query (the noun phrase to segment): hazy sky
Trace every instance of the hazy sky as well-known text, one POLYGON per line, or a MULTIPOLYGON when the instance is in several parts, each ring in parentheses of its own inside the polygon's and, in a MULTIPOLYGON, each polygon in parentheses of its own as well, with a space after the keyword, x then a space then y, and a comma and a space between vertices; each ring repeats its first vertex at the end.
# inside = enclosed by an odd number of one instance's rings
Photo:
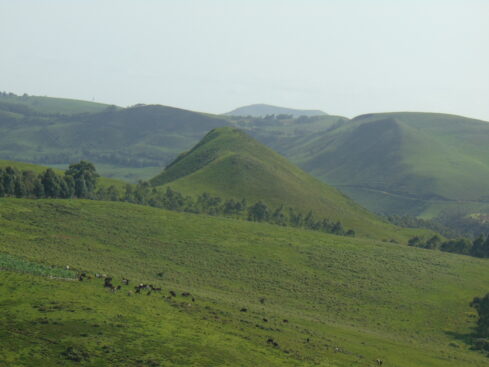
POLYGON ((383 111, 430 111, 454 113, 489 120, 489 0, 389 0, 159 0, 56 0, 0 0, 0 90, 37 95, 59 96, 99 101, 125 106, 140 103, 156 103, 209 112, 221 113, 245 104, 266 103, 298 108, 314 108, 351 117, 363 113, 383 111))

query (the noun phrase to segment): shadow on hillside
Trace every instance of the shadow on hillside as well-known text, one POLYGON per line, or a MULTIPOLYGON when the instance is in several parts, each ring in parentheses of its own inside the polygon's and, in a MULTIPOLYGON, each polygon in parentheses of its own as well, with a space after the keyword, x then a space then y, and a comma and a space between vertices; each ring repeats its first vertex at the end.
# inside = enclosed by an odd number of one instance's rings
POLYGON ((475 331, 473 329, 471 333, 459 333, 451 331, 445 331, 445 334, 456 340, 460 342, 462 342, 468 346, 473 346, 474 340, 476 338, 475 331))
MULTIPOLYGON (((469 349, 478 352, 482 353, 489 358, 489 339, 485 338, 481 338, 477 336, 473 328, 471 333, 459 333, 448 331, 444 333, 469 347, 469 349)), ((461 347, 456 343, 452 342, 448 345, 455 347, 461 347)))

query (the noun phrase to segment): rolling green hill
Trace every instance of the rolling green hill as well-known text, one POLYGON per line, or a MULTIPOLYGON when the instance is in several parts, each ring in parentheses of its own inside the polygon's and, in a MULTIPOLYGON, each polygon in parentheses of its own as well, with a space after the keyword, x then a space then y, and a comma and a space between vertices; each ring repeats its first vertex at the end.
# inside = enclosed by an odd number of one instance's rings
POLYGON ((337 187, 368 208, 377 211, 391 213, 407 213, 429 217, 435 216, 445 208, 465 206, 471 210, 480 210, 489 207, 489 145, 489 123, 457 116, 425 113, 385 113, 360 116, 338 127, 294 147, 287 151, 286 155, 308 172, 337 187))
POLYGON ((318 110, 308 110, 294 109, 263 104, 254 104, 237 108, 225 114, 227 115, 236 116, 245 116, 260 117, 264 117, 268 115, 292 115, 293 117, 308 116, 313 116, 326 115, 326 113, 322 111, 318 110))
POLYGON ((109 107, 114 108, 117 107, 111 105, 81 100, 62 98, 58 98, 39 96, 29 96, 27 95, 19 96, 9 93, 0 93, 0 108, 5 110, 10 109, 14 111, 19 110, 25 112, 45 114, 65 114, 69 115, 83 113, 94 113, 101 112, 109 107))
POLYGON ((395 229, 352 201, 337 190, 323 183, 306 173, 241 130, 229 127, 213 129, 191 150, 182 154, 161 173, 150 181, 155 186, 168 186, 183 193, 194 196, 205 192, 225 198, 240 199, 244 198, 251 202, 262 200, 274 208, 281 206, 294 208, 306 213, 310 210, 316 215, 340 221, 348 228, 353 228, 358 234, 379 237, 400 230, 399 227, 395 229))
POLYGON ((72 100, 2 94, 0 98, 0 158, 34 163, 65 169, 69 164, 84 159, 94 162, 102 175, 133 182, 154 177, 181 152, 190 149, 211 129, 224 126, 236 126, 283 155, 312 175, 337 188, 370 210, 386 214, 405 214, 430 218, 440 215, 471 216, 489 212, 489 151, 486 142, 489 138, 489 126, 487 122, 457 116, 431 113, 382 113, 363 115, 351 120, 338 116, 327 115, 293 118, 285 116, 249 117, 211 115, 162 106, 140 105, 123 109, 80 101, 87 107, 82 114, 69 114, 83 110, 74 108, 72 100), (53 103, 34 111, 35 101, 42 101, 53 103))
POLYGON ((68 164, 84 159, 94 162, 104 176, 136 181, 154 176, 181 151, 188 149, 212 128, 231 124, 222 117, 203 114, 169 107, 152 105, 139 105, 125 109, 107 108, 97 113, 70 115, 62 115, 30 114, 28 110, 21 109, 14 113, 4 110, 5 115, 0 114, 0 158, 4 159, 29 162, 62 168, 66 168, 68 164))
POLYGON ((75 200, 0 199, 0 364, 11 367, 78 366, 328 366, 332 367, 375 366, 375 359, 381 358, 387 367, 481 367, 487 365, 487 357, 471 349, 465 342, 476 323, 474 310, 468 306, 472 298, 486 293, 489 277, 486 260, 366 240, 334 236, 316 232, 207 216, 180 213, 123 203, 75 200), (121 285, 122 277, 130 278, 131 284, 114 293, 103 288, 103 280, 95 277, 95 273, 111 275, 114 285, 121 285), (133 284, 152 283, 162 292, 135 294, 133 284), (71 279, 84 270, 93 279, 80 282, 71 279), (170 298, 170 290, 178 295, 170 298))

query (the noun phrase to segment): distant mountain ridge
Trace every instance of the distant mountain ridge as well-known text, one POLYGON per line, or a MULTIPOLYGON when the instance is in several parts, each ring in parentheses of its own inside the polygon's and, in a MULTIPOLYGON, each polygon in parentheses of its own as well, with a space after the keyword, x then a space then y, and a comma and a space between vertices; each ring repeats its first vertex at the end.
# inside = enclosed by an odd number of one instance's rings
POLYGON ((91 113, 101 112, 108 108, 112 108, 116 109, 120 108, 113 105, 88 101, 74 99, 39 96, 31 96, 26 94, 19 96, 12 93, 0 92, 0 110, 11 109, 13 112, 18 111, 48 114, 64 114, 68 115, 72 114, 91 113))
POLYGON ((450 207, 455 210, 470 212, 489 209, 489 136, 489 123, 460 116, 434 113, 397 112, 393 113, 377 113, 358 116, 337 128, 311 136, 302 143, 288 149, 284 154, 308 172, 340 189, 366 207, 377 212, 431 216, 435 216, 450 207))
POLYGON ((234 116, 245 116, 260 117, 264 117, 268 115, 292 115, 293 117, 308 116, 317 116, 326 115, 328 114, 320 110, 305 110, 282 107, 264 104, 253 104, 251 105, 245 106, 237 108, 229 112, 225 113, 225 115, 234 116))
POLYGON ((489 122, 464 117, 437 113, 406 112, 372 113, 349 119, 341 116, 325 115, 295 118, 281 110, 286 115, 265 118, 207 114, 159 105, 139 105, 126 108, 76 100, 0 93, 0 159, 28 162, 61 168, 83 159, 93 161, 102 175, 132 181, 154 177, 183 151, 190 149, 212 129, 227 126, 238 127, 287 158, 313 176, 339 189, 371 211, 388 214, 407 214, 429 218, 450 212, 465 215, 489 213, 489 122))

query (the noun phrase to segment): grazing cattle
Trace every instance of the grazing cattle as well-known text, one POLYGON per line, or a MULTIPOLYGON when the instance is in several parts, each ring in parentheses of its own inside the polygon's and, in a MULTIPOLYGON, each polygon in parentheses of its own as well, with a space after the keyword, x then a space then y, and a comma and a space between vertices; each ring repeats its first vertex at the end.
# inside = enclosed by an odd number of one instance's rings
POLYGON ((287 319, 283 319, 283 323, 288 323, 289 321, 287 319))
POLYGON ((310 342, 310 338, 306 338, 306 342, 309 343, 310 342))
POLYGON ((195 298, 193 296, 192 298, 192 302, 195 302, 195 298))
POLYGON ((265 303, 265 297, 264 299, 263 297, 259 299, 260 303, 263 304, 265 303))
POLYGON ((123 284, 125 285, 129 285, 129 279, 123 278, 122 281, 123 284))
POLYGON ((376 362, 378 366, 382 366, 383 364, 383 360, 379 359, 377 359, 376 362))
POLYGON ((191 295, 189 292, 184 292, 180 294, 184 297, 187 297, 191 295))
POLYGON ((79 281, 83 281, 84 278, 81 274, 78 279, 79 281))
POLYGON ((249 310, 246 308, 242 308, 241 307, 240 312, 246 312, 249 310))
POLYGON ((104 280, 104 287, 111 288, 113 288, 112 282, 111 284, 112 278, 110 277, 106 277, 104 280))
POLYGON ((267 341, 267 343, 271 344, 275 342, 274 341, 273 338, 269 338, 267 341))
POLYGON ((261 319, 264 321, 262 322, 268 322, 268 319, 266 318, 261 319))
POLYGON ((172 297, 176 297, 176 293, 174 291, 170 290, 169 293, 172 297))
POLYGON ((122 286, 120 285, 119 284, 116 288, 116 290, 121 290, 122 286))

